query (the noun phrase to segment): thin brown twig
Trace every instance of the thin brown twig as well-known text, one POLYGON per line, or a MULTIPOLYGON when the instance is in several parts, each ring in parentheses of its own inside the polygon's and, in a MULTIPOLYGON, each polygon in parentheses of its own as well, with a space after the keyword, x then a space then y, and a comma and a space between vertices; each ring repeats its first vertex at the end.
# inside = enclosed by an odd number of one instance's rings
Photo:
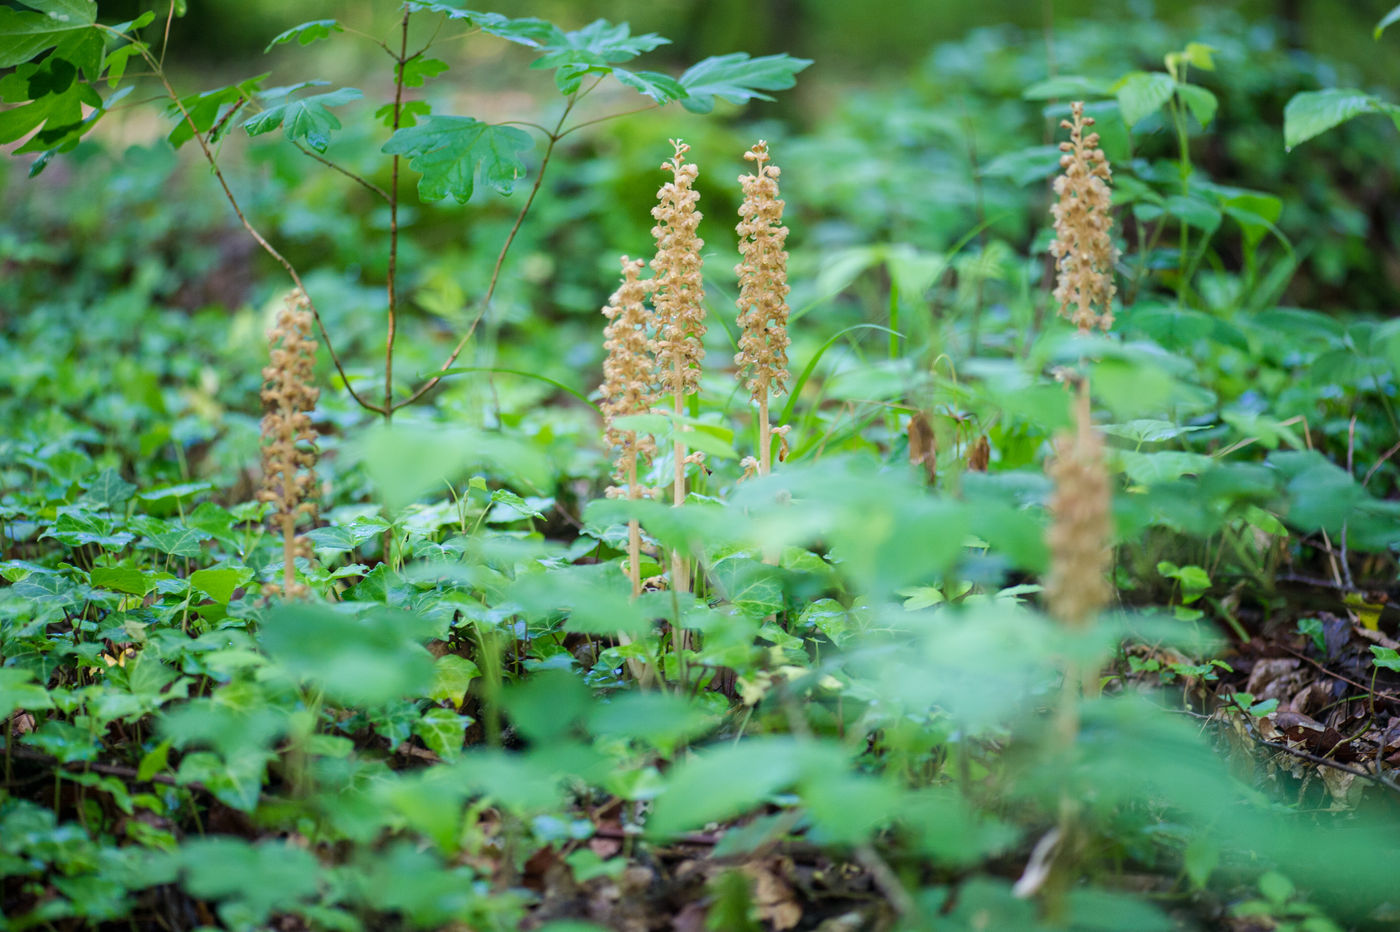
MULTIPOLYGON (((137 42, 138 51, 150 66, 184 121, 191 129, 192 136, 199 146, 232 209, 243 227, 265 253, 278 262, 301 291, 307 293, 299 274, 293 265, 253 226, 244 213, 204 136, 170 82, 162 67, 144 44, 137 42)), ((361 397, 355 390, 335 350, 321 315, 308 294, 308 300, 320 334, 335 367, 353 400, 367 410, 382 414, 384 409, 361 397)), ((100 30, 108 28, 99 25, 100 30)))
POLYGON ((110 776, 115 776, 134 781, 154 783, 203 791, 207 791, 206 787, 198 781, 181 782, 169 775, 157 773, 141 778, 137 769, 124 766, 80 761, 62 762, 50 755, 22 747, 15 747, 13 753, 16 758, 64 769, 80 764, 84 769, 110 776))
POLYGON ((297 140, 292 143, 304 154, 339 173, 368 190, 388 203, 390 199, 389 194, 382 188, 376 184, 306 147, 297 140))
POLYGON ((1229 703, 1241 713, 1246 732, 1252 740, 1261 745, 1319 765, 1324 766, 1360 777, 1400 795, 1400 786, 1388 778, 1380 774, 1349 766, 1328 758, 1282 744, 1269 741, 1258 734, 1249 718, 1248 712, 1232 696, 1229 703))
POLYGON ((176 7, 174 0, 172 0, 166 19, 163 34, 160 61, 162 65, 168 48, 168 42, 171 30, 176 7))
POLYGON ((1384 691, 1376 692, 1372 688, 1333 671, 1321 663, 1284 645, 1278 645, 1287 653, 1312 665, 1329 676, 1362 690, 1372 697, 1377 696, 1393 701, 1400 701, 1400 696, 1384 691))
MULTIPOLYGON (((398 212, 399 177, 401 156, 395 154, 392 158, 390 194, 388 200, 390 212, 390 241, 386 280, 387 302, 387 327, 385 353, 385 378, 383 414, 386 421, 391 419, 395 406, 393 402, 393 356, 397 325, 397 296, 396 285, 399 231, 398 212)), ((395 82, 395 96, 392 114, 392 133, 396 133, 401 125, 409 26, 411 14, 406 6, 401 19, 401 41, 399 53, 396 57, 395 82)))
POLYGON ((487 290, 478 303, 479 309, 464 334, 445 361, 438 367, 438 372, 405 399, 393 405, 395 410, 414 403, 441 381, 444 372, 452 366, 472 336, 485 314, 498 284, 504 261, 541 187, 553 152, 561 136, 561 130, 577 99, 572 97, 567 104, 553 132, 548 135, 548 141, 535 182, 497 256, 487 290))
POLYGON ((1364 489, 1378 469, 1388 460, 1398 452, 1400 452, 1400 442, 1398 442, 1386 451, 1368 471, 1362 481, 1361 486, 1364 489))

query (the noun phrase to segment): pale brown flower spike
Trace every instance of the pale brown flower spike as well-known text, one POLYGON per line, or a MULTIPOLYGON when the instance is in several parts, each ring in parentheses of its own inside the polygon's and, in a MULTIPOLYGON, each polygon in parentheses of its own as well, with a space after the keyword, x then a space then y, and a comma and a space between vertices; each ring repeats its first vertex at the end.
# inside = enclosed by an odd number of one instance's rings
POLYGON ((1050 501, 1051 524, 1047 534, 1051 562, 1044 595, 1051 615, 1071 628, 1084 628, 1109 604, 1111 593, 1108 577, 1111 561, 1111 495, 1102 439, 1093 428, 1087 382, 1083 382, 1075 406, 1076 431, 1056 437, 1056 454, 1046 468, 1055 486, 1050 501))
POLYGON ((1062 173, 1053 184, 1059 199, 1051 208, 1056 236, 1048 248, 1056 260, 1057 282, 1053 295, 1060 304, 1060 315, 1070 318, 1082 334, 1096 326, 1107 332, 1113 321, 1111 302, 1117 290, 1113 282, 1113 266, 1119 254, 1112 241, 1111 193, 1108 184, 1111 180, 1111 171, 1102 149, 1098 148, 1100 139, 1097 133, 1084 134, 1084 130, 1094 124, 1093 118, 1083 116, 1083 102, 1074 102, 1072 106, 1072 120, 1061 121, 1061 126, 1070 130, 1070 141, 1060 143, 1062 173))
MULTIPOLYGON (((634 499, 651 496, 654 492, 638 482, 639 464, 649 464, 656 451, 655 437, 615 427, 613 422, 619 417, 649 412, 657 400, 655 362, 649 351, 649 332, 653 317, 645 302, 654 284, 640 279, 643 261, 621 258, 622 283, 602 312, 609 320, 605 333, 605 348, 608 354, 603 367, 605 381, 601 389, 606 441, 618 451, 613 476, 615 484, 607 490, 607 496, 634 499)), ((629 571, 634 595, 640 594, 640 537, 637 523, 634 519, 629 526, 629 571)))
MULTIPOLYGON (((652 209, 656 254, 652 261, 657 336, 653 344, 663 385, 672 396, 674 413, 679 417, 685 413, 686 397, 697 392, 704 353, 702 339, 707 329, 704 320, 702 263, 701 250, 704 244, 696 233, 702 214, 695 208, 700 195, 693 187, 699 168, 684 161, 689 145, 673 139, 674 157, 660 167, 673 177, 658 190, 658 205, 652 209)), ((687 454, 682 431, 678 426, 674 448, 673 505, 680 507, 685 501, 685 466, 702 460, 702 453, 687 454)), ((672 554, 672 588, 679 592, 690 591, 689 575, 682 555, 672 554)))
MULTIPOLYGON (((601 389, 606 441, 618 451, 612 479, 618 484, 607 488, 607 496, 634 500, 651 496, 659 491, 645 487, 638 480, 639 464, 650 463, 656 451, 655 437, 616 427, 614 421, 620 417, 649 412, 656 401, 656 364, 650 350, 649 331, 654 323, 646 302, 655 284, 639 279, 644 262, 623 256, 621 260, 622 283, 602 311, 609 322, 605 329, 604 383, 601 389)), ((634 518, 628 522, 628 557, 627 570, 634 598, 641 594, 641 536, 639 522, 634 518)), ((651 668, 638 658, 628 658, 628 668, 644 687, 651 681, 651 668)), ((629 636, 619 631, 618 640, 623 646, 632 642, 629 636)))
POLYGON ((741 331, 735 363, 759 411, 758 459, 745 459, 744 466, 762 476, 771 472, 773 435, 784 436, 789 428, 770 426, 769 394, 786 392, 789 307, 785 244, 789 231, 782 221, 785 202, 778 197, 780 169, 771 163, 766 141, 760 140, 743 157, 755 163, 755 172, 738 177, 745 197, 739 210, 740 221, 737 227, 742 262, 735 268, 739 280, 738 321, 741 331))
POLYGON ((312 385, 316 344, 311 335, 313 320, 308 297, 299 288, 289 294, 272 330, 268 334, 271 364, 263 369, 264 388, 260 394, 266 408, 261 429, 264 484, 257 498, 275 505, 270 521, 283 537, 284 569, 282 585, 271 583, 263 587, 267 593, 295 599, 309 594, 308 588, 295 580, 295 557, 311 558, 311 541, 297 534, 296 527, 304 517, 314 521, 317 510, 314 495, 316 484, 317 436, 310 417, 320 392, 312 385))

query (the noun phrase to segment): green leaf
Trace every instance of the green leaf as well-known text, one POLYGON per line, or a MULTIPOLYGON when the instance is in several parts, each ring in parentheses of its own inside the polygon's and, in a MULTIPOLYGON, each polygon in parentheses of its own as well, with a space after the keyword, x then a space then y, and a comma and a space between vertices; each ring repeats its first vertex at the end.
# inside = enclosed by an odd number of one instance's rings
MULTIPOLYGON (((362 98, 362 92, 354 88, 341 88, 336 90, 278 103, 244 121, 242 125, 250 135, 258 135, 283 127, 285 136, 290 142, 302 139, 316 152, 324 152, 328 147, 331 132, 341 128, 340 120, 327 108, 344 105, 362 98)), ((276 92, 268 92, 266 98, 276 92)))
POLYGON ((670 41, 656 34, 632 36, 627 23, 613 24, 604 19, 599 19, 579 29, 564 33, 544 45, 545 56, 533 63, 532 67, 543 68, 554 67, 563 62, 583 62, 594 56, 609 64, 629 60, 670 41))
POLYGON ((97 7, 95 0, 23 0, 34 12, 18 10, 8 7, 0 7, 0 68, 11 68, 31 60, 52 48, 58 56, 69 57, 91 33, 91 29, 96 21, 97 7))
POLYGON ((418 187, 420 196, 427 201, 440 200, 450 194, 457 202, 465 204, 472 196, 478 172, 488 185, 501 194, 510 194, 517 180, 525 175, 525 165, 518 154, 533 147, 533 139, 525 132, 515 127, 491 125, 468 117, 432 115, 419 125, 399 129, 384 145, 382 152, 410 157, 410 167, 422 174, 418 187))
POLYGON ((163 522, 150 520, 142 523, 144 538, 138 545, 143 548, 152 549, 171 556, 188 557, 199 556, 203 551, 202 542, 210 539, 211 535, 204 531, 173 522, 163 522))
POLYGON ((437 658, 434 667, 434 677, 428 697, 436 701, 450 701, 456 706, 461 706, 464 700, 471 681, 481 675, 479 668, 473 661, 455 654, 446 654, 437 658))
MULTIPOLYGON (((399 112, 398 123, 398 128, 416 126, 419 117, 425 117, 433 111, 431 105, 425 101, 410 100, 402 102, 399 112)), ((394 103, 389 103, 377 108, 372 117, 387 128, 395 128, 394 117, 394 103)))
POLYGON ((69 546, 75 547, 91 544, 107 549, 121 549, 135 537, 129 532, 116 530, 113 522, 108 519, 88 513, 68 510, 60 514, 51 528, 41 536, 56 539, 69 546))
POLYGON ((303 849, 280 841, 265 841, 254 845, 232 837, 208 837, 189 840, 182 845, 179 853, 185 874, 184 888, 193 896, 208 900, 231 901, 245 908, 240 914, 250 921, 248 925, 261 925, 273 910, 290 911, 299 903, 315 896, 320 884, 321 868, 314 855, 303 849))
POLYGON ((1038 82, 1023 90, 1022 98, 1028 100, 1050 100, 1054 99, 1085 100, 1110 96, 1112 92, 1106 84, 1095 79, 1081 76, 1056 76, 1038 82))
POLYGON ((1376 113, 1388 114, 1400 126, 1400 108, 1382 101, 1373 95, 1357 89, 1332 88, 1319 91, 1296 94, 1286 105, 1284 115, 1284 134, 1285 148, 1290 151, 1296 146, 1342 123, 1361 115, 1376 113))
POLYGON ((96 567, 89 573, 89 581, 93 587, 140 596, 144 596, 154 585, 154 581, 138 570, 128 567, 96 567))
POLYGON ((796 58, 783 54, 751 58, 747 53, 737 52, 726 55, 710 57, 694 65, 683 74, 679 81, 688 94, 681 102, 686 109, 696 113, 708 113, 714 108, 715 97, 738 105, 752 99, 769 100, 774 99, 761 91, 785 90, 795 85, 795 74, 812 64, 812 60, 796 58))
POLYGON ((421 87, 429 79, 449 70, 448 64, 440 59, 419 56, 406 63, 403 69, 403 82, 406 87, 421 87))
POLYGON ((52 709, 54 705, 49 693, 42 684, 32 683, 34 674, 29 670, 11 667, 0 667, 0 723, 6 723, 8 719, 15 711, 52 709))
POLYGON ((260 84, 270 75, 266 73, 237 83, 181 98, 180 104, 188 115, 188 120, 173 104, 166 112, 176 122, 168 137, 171 144, 177 148, 193 138, 193 133, 208 134, 217 126, 221 127, 218 137, 234 125, 233 117, 251 100, 260 94, 260 84))
POLYGON ((1396 22, 1400 22, 1400 5, 1397 5, 1379 21, 1374 31, 1374 38, 1380 39, 1385 29, 1396 22))
POLYGON ((1371 644, 1370 649, 1373 654, 1373 665, 1379 668, 1400 672, 1400 653, 1393 649, 1371 644))
POLYGON ((0 143, 15 142, 34 131, 40 130, 16 152, 29 152, 64 146, 74 141, 93 126, 94 115, 85 115, 85 108, 95 108, 97 114, 103 106, 103 101, 93 88, 77 80, 76 68, 66 60, 52 57, 40 65, 23 65, 12 74, 0 80, 0 99, 30 102, 0 112, 0 143))
POLYGON ((170 739, 166 739, 143 755, 138 768, 137 779, 143 781, 149 781, 155 774, 164 772, 167 768, 169 752, 172 743, 170 739))
POLYGON ((227 604, 235 590, 250 580, 254 574, 248 568, 208 568, 192 572, 189 577, 189 582, 193 587, 209 596, 216 603, 227 604))
POLYGON ((538 448, 496 433, 468 430, 455 430, 397 423, 391 426, 376 425, 364 431, 356 444, 357 452, 386 507, 392 512, 398 511, 429 490, 442 488, 444 482, 454 482, 466 469, 489 464, 503 475, 511 475, 516 483, 527 483, 542 487, 551 483, 550 465, 538 448))
POLYGON ((390 527, 389 523, 376 516, 360 516, 348 524, 337 524, 308 530, 303 534, 312 542, 316 549, 333 553, 346 552, 353 550, 362 544, 378 537, 390 527))
POLYGON ((1057 145, 1042 145, 1002 154, 985 165, 980 172, 985 177, 1004 177, 1020 187, 1045 180, 1058 171, 1061 153, 1057 145))
POLYGON ((80 728, 72 723, 52 718, 36 730, 25 734, 21 739, 21 743, 34 747, 64 763, 95 760, 99 749, 99 741, 85 728, 80 728))
POLYGON ((335 19, 321 19, 303 23, 286 30, 275 37, 265 48, 265 53, 270 51, 277 45, 296 40, 301 46, 307 46, 319 40, 329 38, 333 32, 344 32, 343 28, 335 19))
POLYGON ((478 28, 488 34, 534 48, 539 48, 561 41, 563 34, 554 24, 538 18, 512 19, 501 14, 492 12, 480 12, 461 8, 454 3, 437 0, 410 0, 403 5, 407 11, 413 13, 435 13, 444 15, 470 28, 478 28))
POLYGON ((1176 85, 1169 75, 1159 72, 1132 72, 1119 83, 1116 93, 1121 113, 1126 124, 1130 128, 1160 109, 1170 100, 1176 85))
POLYGON ((1199 475, 1210 468, 1214 461, 1206 455, 1180 451, 1165 451, 1146 453, 1131 451, 1119 451, 1118 455, 1124 471, 1133 482, 1148 485, 1171 481, 1189 474, 1199 475))
POLYGON ((116 470, 109 468, 100 473, 97 477, 84 484, 88 494, 83 498, 104 508, 113 509, 129 500, 137 487, 131 483, 125 481, 116 470))
POLYGON ((1192 114, 1203 127, 1209 126, 1218 109, 1218 101, 1215 95, 1207 89, 1197 85, 1187 84, 1179 84, 1176 89, 1178 95, 1186 105, 1192 114))
POLYGON ((433 681, 433 659, 414 636, 413 619, 397 612, 378 608, 358 617, 314 604, 284 604, 270 611, 260 633, 268 653, 292 673, 322 685, 331 697, 347 703, 374 706, 405 696, 425 696, 433 681))
POLYGON ((687 698, 670 693, 648 692, 627 692, 615 695, 595 707, 588 720, 588 728, 595 735, 613 738, 635 738, 647 742, 665 756, 670 757, 679 745, 697 737, 713 727, 715 717, 687 698))
POLYGON ((612 74, 618 81, 663 105, 686 97, 687 93, 686 89, 680 82, 668 75, 652 71, 642 71, 634 72, 620 68, 612 68, 612 74))
POLYGON ((664 838, 703 826, 708 822, 725 820, 757 807, 773 795, 797 782, 804 772, 817 773, 844 770, 846 765, 842 752, 832 745, 798 741, 787 737, 749 739, 737 744, 726 744, 695 753, 671 771, 665 790, 656 802, 647 826, 647 834, 654 838, 664 838))
POLYGON ((462 753, 466 727, 473 719, 441 707, 433 707, 428 709, 413 727, 413 733, 423 740, 425 746, 445 760, 453 760, 462 753))

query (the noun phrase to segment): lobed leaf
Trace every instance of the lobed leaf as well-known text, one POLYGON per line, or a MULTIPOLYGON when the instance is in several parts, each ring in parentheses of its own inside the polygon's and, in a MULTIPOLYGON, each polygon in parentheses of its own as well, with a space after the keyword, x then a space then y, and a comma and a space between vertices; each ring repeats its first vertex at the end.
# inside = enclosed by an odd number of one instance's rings
POLYGON ((795 85, 795 74, 810 65, 812 61, 782 54, 752 58, 744 51, 708 58, 689 68, 678 81, 688 92, 681 105, 694 113, 709 113, 713 108, 716 97, 732 103, 743 103, 751 99, 772 100, 764 91, 787 89, 795 85))
POLYGON ((265 53, 271 51, 275 46, 289 42, 295 39, 300 45, 307 46, 322 39, 329 38, 333 32, 344 32, 343 28, 335 19, 321 19, 303 23, 286 30, 272 39, 265 48, 265 53))
POLYGON ((518 154, 533 147, 533 139, 519 128, 483 123, 471 117, 431 115, 418 125, 401 128, 382 147, 386 154, 407 156, 413 169, 420 172, 419 193, 424 200, 435 201, 450 195, 459 203, 464 204, 471 198, 478 174, 498 193, 509 194, 517 180, 525 174, 525 165, 518 154))
MULTIPOLYGON (((95 32, 92 28, 96 22, 97 6, 95 0, 22 0, 30 10, 19 10, 0 5, 0 68, 14 67, 30 61, 42 53, 52 50, 60 57, 71 57, 86 45, 95 32)), ((99 61, 102 42, 97 36, 99 61)), ((90 71, 89 78, 96 78, 90 71)))
POLYGON ((258 135, 283 127, 286 138, 294 142, 302 138, 315 152, 324 152, 329 144, 330 133, 340 128, 342 124, 328 108, 343 105, 359 99, 364 95, 356 88, 341 88, 336 90, 276 104, 246 120, 242 125, 250 135, 258 135))

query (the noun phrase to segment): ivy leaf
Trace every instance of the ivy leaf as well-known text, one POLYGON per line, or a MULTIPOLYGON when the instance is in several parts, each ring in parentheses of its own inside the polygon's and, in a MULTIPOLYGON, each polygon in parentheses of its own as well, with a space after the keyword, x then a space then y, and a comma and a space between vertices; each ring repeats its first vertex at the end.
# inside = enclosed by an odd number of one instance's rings
POLYGON ((344 32, 343 28, 335 19, 322 19, 303 23, 284 31, 274 38, 265 48, 265 53, 270 51, 277 45, 296 40, 301 46, 307 46, 322 39, 329 38, 333 32, 344 32))
POLYGON ((1360 115, 1378 113, 1389 115, 1400 129, 1400 108, 1358 89, 1332 88, 1320 91, 1297 93, 1284 108, 1284 134, 1285 148, 1290 151, 1297 145, 1360 115))
POLYGON ((1125 122, 1130 129, 1165 105, 1171 97, 1177 85, 1169 75, 1159 72, 1134 72, 1125 77, 1119 84, 1116 91, 1121 113, 1125 122))
POLYGON ((20 709, 29 710, 52 709, 54 704, 43 684, 32 683, 33 673, 28 669, 12 668, 0 668, 0 721, 6 721, 13 712, 20 709))
POLYGON ((202 552, 201 544, 213 537, 208 532, 173 521, 163 521, 143 516, 132 522, 132 526, 145 537, 138 546, 172 556, 181 557, 196 557, 202 552))
POLYGON ((611 73, 621 83, 656 101, 660 106, 686 97, 688 92, 680 82, 668 75, 651 71, 632 72, 621 68, 614 68, 611 73))
POLYGON ((421 738, 426 746, 445 760, 451 760, 460 755, 462 751, 466 727, 473 720, 468 716, 463 716, 445 708, 434 707, 427 710, 422 717, 413 727, 414 734, 421 738))
POLYGON ((433 681, 429 697, 434 700, 449 700, 457 706, 461 705, 472 680, 481 675, 478 667, 473 661, 455 654, 446 654, 436 659, 433 681))
POLYGON ((466 203, 472 196, 477 173, 498 193, 509 194, 517 180, 525 174, 525 167, 518 153, 533 147, 533 141, 528 134, 518 128, 484 123, 469 117, 432 115, 421 124, 398 129, 383 147, 385 154, 409 156, 411 167, 420 173, 419 194, 426 201, 440 200, 450 194, 458 203, 466 203))
POLYGON ((218 604, 227 604, 238 587, 248 582, 252 577, 252 571, 246 568, 225 568, 209 568, 198 570, 190 574, 189 581, 194 588, 206 594, 218 604))
POLYGON ((125 531, 118 531, 110 520, 79 511, 65 511, 57 516, 54 525, 41 536, 55 539, 71 547, 76 547, 90 544, 109 549, 121 549, 133 539, 133 535, 125 531))
MULTIPOLYGON (((31 11, 0 7, 0 68, 8 68, 20 65, 51 49, 60 57, 71 58, 95 33, 92 29, 96 21, 97 7, 95 0, 23 0, 23 5, 29 7, 31 11)), ((97 36, 99 60, 101 52, 101 38, 97 36)))
POLYGON ((84 483, 87 493, 83 498, 101 507, 113 509, 129 500, 137 487, 121 478, 120 474, 114 469, 108 468, 91 481, 84 483))
POLYGON ((93 587, 140 596, 144 596, 155 584, 140 571, 129 567, 96 567, 90 573, 89 581, 93 587))
POLYGON ((812 61, 782 54, 752 58, 746 53, 736 52, 703 60, 690 68, 678 80, 688 93, 681 102, 686 109, 696 113, 709 113, 713 108, 716 97, 732 103, 742 103, 751 99, 772 100, 764 91, 788 89, 795 84, 795 74, 810 65, 812 61))
POLYGON ((341 88, 336 90, 276 104, 246 120, 242 125, 250 135, 258 135, 283 127, 286 138, 292 142, 302 138, 315 152, 324 152, 329 144, 330 133, 342 127, 340 121, 328 108, 346 104, 362 98, 362 92, 354 88, 341 88))

